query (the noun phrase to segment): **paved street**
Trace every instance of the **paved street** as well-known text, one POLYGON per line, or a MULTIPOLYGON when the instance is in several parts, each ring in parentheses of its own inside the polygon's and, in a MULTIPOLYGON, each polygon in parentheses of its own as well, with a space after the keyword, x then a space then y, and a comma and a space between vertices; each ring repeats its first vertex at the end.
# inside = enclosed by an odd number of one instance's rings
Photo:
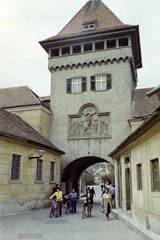
POLYGON ((82 220, 81 213, 82 200, 79 200, 77 206, 77 213, 65 215, 63 210, 63 214, 61 218, 49 218, 49 208, 39 210, 31 211, 19 214, 0 217, 0 240, 12 240, 37 239, 42 240, 40 239, 50 240, 54 239, 59 240, 95 240, 99 240, 103 239, 112 240, 129 240, 127 239, 136 240, 140 240, 145 239, 140 235, 139 235, 126 226, 125 224, 117 219, 112 215, 110 216, 110 220, 106 221, 105 215, 99 212, 100 200, 101 200, 100 195, 101 193, 98 185, 96 188, 97 196, 95 199, 94 209, 93 210, 92 217, 83 219, 82 220))

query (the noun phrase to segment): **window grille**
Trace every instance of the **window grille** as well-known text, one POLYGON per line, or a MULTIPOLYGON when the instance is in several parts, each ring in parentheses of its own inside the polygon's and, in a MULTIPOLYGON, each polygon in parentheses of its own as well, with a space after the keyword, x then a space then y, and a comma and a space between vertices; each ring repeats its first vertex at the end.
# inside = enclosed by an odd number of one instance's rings
POLYGON ((20 180, 20 160, 21 156, 16 154, 13 154, 12 157, 12 161, 11 176, 11 180, 20 180))
POLYGON ((160 191, 160 183, 159 168, 158 159, 153 159, 155 160, 151 160, 152 174, 152 190, 155 191, 160 191))
POLYGON ((37 159, 37 166, 36 177, 36 181, 42 181, 42 163, 43 161, 39 159, 37 159))
POLYGON ((54 181, 54 174, 55 166, 55 162, 51 162, 50 175, 50 181, 54 181))
POLYGON ((137 190, 142 190, 142 165, 141 164, 137 164, 137 190))

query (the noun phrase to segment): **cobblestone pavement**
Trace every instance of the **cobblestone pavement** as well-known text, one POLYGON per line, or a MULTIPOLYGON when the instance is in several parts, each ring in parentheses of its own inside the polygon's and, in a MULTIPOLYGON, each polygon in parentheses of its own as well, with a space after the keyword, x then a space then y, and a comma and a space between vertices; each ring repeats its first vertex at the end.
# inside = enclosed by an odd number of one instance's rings
POLYGON ((139 233, 136 233, 128 227, 121 221, 120 221, 111 214, 109 222, 107 221, 105 215, 99 211, 100 201, 100 192, 97 187, 97 197, 95 198, 94 209, 93 207, 92 217, 82 219, 81 212, 82 200, 79 200, 77 206, 77 213, 73 214, 69 214, 65 215, 64 208, 62 217, 56 218, 50 218, 49 215, 50 208, 43 209, 26 212, 18 214, 0 217, 0 240, 30 240, 34 239, 43 240, 43 239, 48 240, 56 239, 57 240, 99 240, 103 239, 112 240, 141 240, 145 238, 139 233))

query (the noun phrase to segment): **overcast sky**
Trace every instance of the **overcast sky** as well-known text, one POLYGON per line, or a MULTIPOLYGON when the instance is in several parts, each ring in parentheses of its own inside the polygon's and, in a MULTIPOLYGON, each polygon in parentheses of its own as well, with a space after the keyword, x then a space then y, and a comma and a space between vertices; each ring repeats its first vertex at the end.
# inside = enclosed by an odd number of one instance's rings
MULTIPOLYGON (((47 54, 38 42, 42 40, 58 34, 60 31, 79 10, 83 7, 87 0, 32 0, 1 0, 0 3, 0 88, 4 88, 20 86, 27 86, 33 90, 37 95, 41 96, 50 95, 50 83, 51 75, 47 67, 48 63, 47 54)), ((103 2, 124 24, 139 25, 140 32, 141 48, 143 68, 138 71, 138 88, 154 87, 160 84, 160 9, 160 0, 103 0, 103 2)))

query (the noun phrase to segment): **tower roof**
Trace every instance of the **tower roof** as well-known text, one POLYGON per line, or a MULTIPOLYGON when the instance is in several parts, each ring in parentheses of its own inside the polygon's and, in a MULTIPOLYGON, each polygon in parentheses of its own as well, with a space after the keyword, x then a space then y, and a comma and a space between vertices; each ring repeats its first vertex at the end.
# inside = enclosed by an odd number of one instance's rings
POLYGON ((96 21, 96 27, 95 31, 103 30, 106 29, 110 29, 114 28, 121 27, 124 25, 108 7, 100 0, 91 0, 87 2, 79 11, 69 22, 60 32, 57 36, 63 36, 67 35, 78 34, 83 32, 83 27, 82 29, 83 24, 88 22, 96 21))
POLYGON ((141 52, 140 46, 139 29, 138 25, 132 25, 124 24, 105 4, 100 0, 89 0, 57 35, 41 41, 39 42, 48 54, 50 48, 62 46, 69 44, 69 45, 73 45, 81 42, 85 42, 93 40, 102 38, 102 36, 106 38, 110 38, 123 37, 130 34, 132 41, 132 47, 134 54, 134 59, 136 67, 141 69, 142 65, 141 52))
MULTIPOLYGON (((83 31, 83 25, 88 23, 92 23, 95 22, 97 27, 93 30, 88 32, 88 33, 101 31, 108 30, 112 30, 114 29, 127 27, 130 25, 127 25, 123 24, 121 20, 100 0, 89 0, 77 13, 66 25, 57 35, 49 38, 43 41, 48 41, 66 37, 69 37, 79 35, 86 35, 87 31, 83 31)), ((42 40, 40 43, 43 42, 42 40)))

